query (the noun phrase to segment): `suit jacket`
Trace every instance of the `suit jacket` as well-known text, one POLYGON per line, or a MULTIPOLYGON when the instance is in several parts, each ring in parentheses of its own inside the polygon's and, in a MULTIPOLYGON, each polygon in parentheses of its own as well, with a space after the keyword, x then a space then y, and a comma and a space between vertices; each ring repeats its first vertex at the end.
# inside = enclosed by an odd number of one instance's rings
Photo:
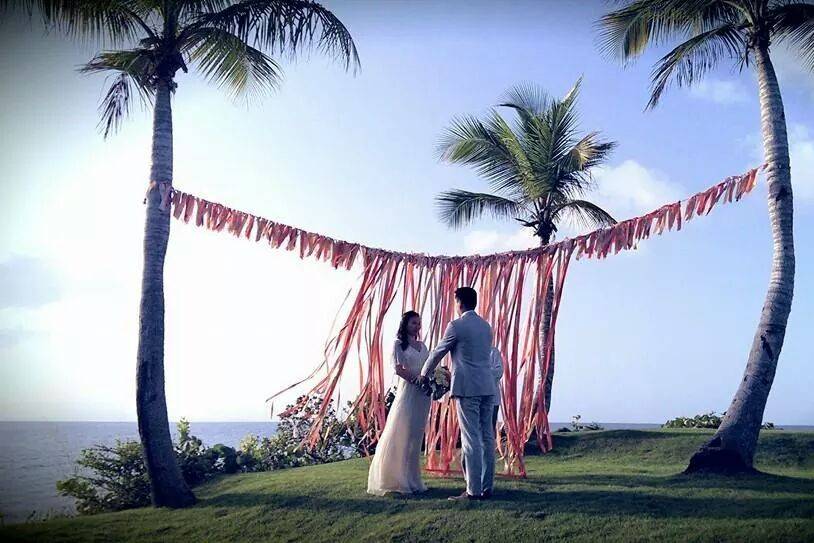
POLYGON ((491 365, 492 330, 489 324, 473 311, 466 311, 457 319, 450 322, 442 339, 426 360, 421 372, 424 377, 430 375, 446 354, 451 353, 452 360, 450 394, 454 397, 479 396, 490 396, 499 394, 491 365))

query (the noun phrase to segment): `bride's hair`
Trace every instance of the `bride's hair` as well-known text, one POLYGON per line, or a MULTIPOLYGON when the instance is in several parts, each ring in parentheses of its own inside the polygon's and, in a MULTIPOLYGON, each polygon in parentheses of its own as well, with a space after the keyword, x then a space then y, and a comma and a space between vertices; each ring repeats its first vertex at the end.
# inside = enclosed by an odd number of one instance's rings
POLYGON ((406 312, 402 315, 399 327, 397 333, 397 337, 400 342, 400 345, 403 351, 406 350, 409 345, 409 339, 407 333, 407 326, 411 318, 416 317, 421 317, 416 311, 411 310, 406 312))

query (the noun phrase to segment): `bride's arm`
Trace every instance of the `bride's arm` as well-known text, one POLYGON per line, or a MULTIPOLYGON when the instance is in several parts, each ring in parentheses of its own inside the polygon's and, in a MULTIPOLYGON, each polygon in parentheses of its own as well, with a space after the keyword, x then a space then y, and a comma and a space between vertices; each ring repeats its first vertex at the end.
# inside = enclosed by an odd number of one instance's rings
POLYGON ((396 374, 400 377, 414 384, 418 376, 412 373, 409 369, 402 361, 401 357, 404 352, 398 339, 394 344, 393 348, 392 359, 396 374))

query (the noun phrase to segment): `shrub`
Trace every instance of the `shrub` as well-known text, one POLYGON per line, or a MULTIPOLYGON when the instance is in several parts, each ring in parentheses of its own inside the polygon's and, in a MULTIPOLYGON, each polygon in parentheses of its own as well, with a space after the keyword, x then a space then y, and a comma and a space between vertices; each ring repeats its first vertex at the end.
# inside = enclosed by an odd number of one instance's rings
POLYGON ((215 463, 215 458, 206 448, 200 439, 190 433, 190 423, 183 417, 177 424, 179 436, 175 449, 178 463, 185 481, 191 486, 199 485, 216 472, 215 463))
POLYGON ((89 475, 78 472, 68 479, 58 481, 56 485, 60 495, 75 497, 77 511, 81 514, 91 514, 145 506, 150 504, 150 487, 143 459, 141 444, 137 441, 117 441, 115 446, 99 445, 83 450, 77 462, 80 469, 89 475))
POLYGON ((721 425, 722 417, 713 412, 697 415, 693 417, 679 417, 669 420, 665 424, 661 425, 666 428, 709 428, 716 429, 721 425))
MULTIPOLYGON (((351 446, 359 456, 374 454, 376 449, 376 443, 372 442, 371 436, 363 431, 355 414, 349 414, 345 421, 346 429, 351 446)), ((389 388, 385 395, 384 402, 386 416, 387 416, 395 400, 396 386, 389 388)), ((346 408, 349 412, 352 406, 352 402, 347 402, 346 408)))
POLYGON ((233 448, 227 446, 223 444, 214 444, 210 450, 215 459, 214 466, 216 471, 231 474, 229 473, 234 473, 238 470, 237 457, 237 451, 233 448))
MULTIPOLYGON (((77 461, 78 469, 73 476, 57 482, 57 489, 60 495, 75 497, 77 512, 81 514, 92 514, 147 506, 151 503, 150 486, 140 442, 133 440, 123 441, 117 440, 114 446, 98 445, 82 450, 77 461)), ((182 418, 177 425, 179 436, 175 449, 178 464, 187 483, 191 486, 199 484, 219 472, 229 473, 237 470, 236 453, 232 448, 219 444, 208 450, 199 438, 191 434, 189 422, 182 418)))
MULTIPOLYGON (((265 471, 337 461, 360 455, 366 445, 372 448, 353 417, 340 422, 332 405, 328 406, 319 439, 312 448, 303 446, 303 440, 312 429, 312 416, 322 405, 320 398, 302 396, 281 414, 277 431, 272 437, 247 436, 241 441, 237 450, 222 444, 206 447, 200 439, 191 433, 190 423, 183 418, 177 423, 178 439, 174 447, 178 463, 185 481, 191 486, 195 486, 220 473, 265 471)), ((150 489, 141 444, 137 441, 117 441, 114 447, 99 445, 83 450, 77 463, 82 472, 57 483, 59 494, 76 498, 77 512, 87 514, 141 507, 151 504, 150 489)), ((388 412, 396 395, 391 388, 385 399, 385 407, 388 412)))
POLYGON ((598 431, 605 429, 595 422, 589 423, 580 423, 581 415, 574 415, 572 417, 571 428, 562 428, 557 431, 564 432, 598 431))
MULTIPOLYGON (((665 428, 700 428, 715 429, 719 428, 722 422, 722 418, 725 412, 718 416, 715 412, 704 413, 693 417, 679 417, 669 420, 661 426, 665 428)), ((772 422, 768 422, 761 425, 761 429, 778 429, 772 422)))
POLYGON ((276 432, 272 437, 247 436, 241 441, 236 461, 242 471, 266 471, 324 463, 347 459, 358 454, 354 439, 354 434, 349 428, 348 422, 339 421, 331 404, 327 408, 318 440, 313 446, 308 446, 302 442, 310 432, 313 424, 312 417, 321 407, 323 401, 316 397, 301 396, 294 405, 289 405, 280 415, 280 421, 276 432))

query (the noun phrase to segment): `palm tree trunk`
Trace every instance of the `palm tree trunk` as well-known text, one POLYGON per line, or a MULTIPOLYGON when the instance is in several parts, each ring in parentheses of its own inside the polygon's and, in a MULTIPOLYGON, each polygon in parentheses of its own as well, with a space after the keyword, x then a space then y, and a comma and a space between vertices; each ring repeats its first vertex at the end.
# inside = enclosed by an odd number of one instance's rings
MULTIPOLYGON (((148 192, 144 244, 144 258, 139 326, 139 339, 137 359, 137 403, 138 425, 147 470, 151 485, 152 502, 155 506, 184 507, 195 503, 196 499, 184 480, 176 460, 170 433, 165 394, 164 359, 164 308, 163 275, 164 261, 168 242, 170 222, 169 209, 161 209, 161 191, 153 184, 148 192)), ((158 85, 155 102, 150 182, 172 184, 172 141, 171 80, 162 80, 158 85)))
POLYGON ((717 472, 754 472, 753 461, 766 403, 773 381, 784 338, 793 295, 795 263, 793 240, 793 203, 786 124, 780 90, 767 48, 757 47, 755 51, 755 64, 758 76, 763 144, 767 164, 768 206, 773 242, 773 259, 769 286, 743 378, 718 431, 691 459, 686 472, 710 471, 717 472))
MULTIPOLYGON (((541 332, 543 344, 542 351, 544 356, 547 347, 545 340, 551 328, 551 323, 554 299, 554 280, 553 275, 549 282, 544 302, 542 330, 541 332)), ((551 351, 549 357, 548 370, 545 375, 544 392, 544 397, 546 413, 550 413, 555 364, 555 352, 554 343, 552 340, 551 347, 551 351)))
MULTIPOLYGON (((554 279, 553 274, 548 283, 543 308, 543 321, 541 324, 541 335, 540 339, 541 343, 540 375, 544 382, 543 386, 544 402, 546 413, 550 412, 551 399, 554 375, 555 353, 554 344, 552 341, 548 369, 546 373, 544 370, 544 362, 546 353, 547 345, 546 339, 551 328, 551 323, 554 298, 554 279)), ((541 240, 541 247, 549 244, 551 240, 551 233, 544 232, 539 235, 541 240)))

